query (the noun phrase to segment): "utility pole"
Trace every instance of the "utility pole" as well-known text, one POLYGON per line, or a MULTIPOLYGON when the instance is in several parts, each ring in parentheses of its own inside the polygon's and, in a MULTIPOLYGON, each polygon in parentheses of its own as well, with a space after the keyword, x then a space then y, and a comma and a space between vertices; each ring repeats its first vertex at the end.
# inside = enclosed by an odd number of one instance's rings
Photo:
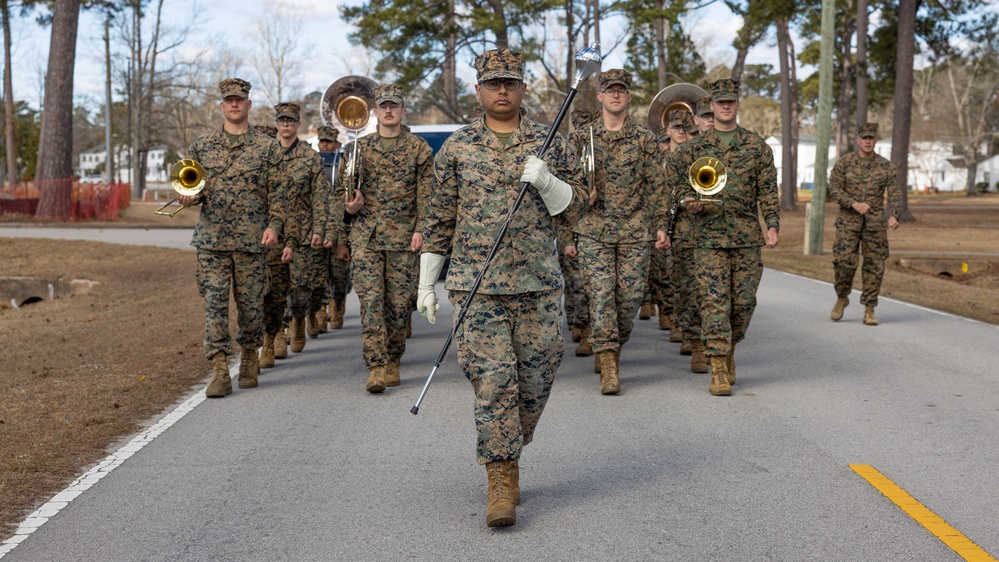
POLYGON ((109 11, 106 17, 104 28, 105 53, 106 57, 106 84, 105 93, 106 95, 105 124, 106 161, 105 165, 107 181, 110 185, 114 180, 114 163, 111 133, 112 100, 111 93, 111 67, 110 44, 109 31, 111 15, 109 11))
POLYGON ((822 0, 821 39, 819 76, 819 94, 817 124, 817 134, 814 184, 805 244, 806 255, 822 255, 824 216, 827 193, 828 154, 831 135, 831 121, 833 82, 833 63, 835 0, 822 0))

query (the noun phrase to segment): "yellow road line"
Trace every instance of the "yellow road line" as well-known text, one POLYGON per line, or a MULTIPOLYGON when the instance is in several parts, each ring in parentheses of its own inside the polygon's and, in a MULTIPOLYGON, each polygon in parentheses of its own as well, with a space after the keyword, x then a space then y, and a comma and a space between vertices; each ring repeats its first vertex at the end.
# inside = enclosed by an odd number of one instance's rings
POLYGON ((965 560, 975 562, 982 562, 986 561, 997 562, 995 558, 910 495, 907 492, 870 465, 858 464, 852 464, 848 466, 930 532, 965 560))

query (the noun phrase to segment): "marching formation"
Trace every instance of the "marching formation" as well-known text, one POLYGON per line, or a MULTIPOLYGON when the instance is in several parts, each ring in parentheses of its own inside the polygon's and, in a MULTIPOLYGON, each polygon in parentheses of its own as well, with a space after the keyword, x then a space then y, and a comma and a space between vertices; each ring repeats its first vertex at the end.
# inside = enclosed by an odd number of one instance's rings
MULTIPOLYGON (((306 348, 308 339, 343 327, 345 297, 353 288, 359 299, 363 359, 368 371, 363 391, 376 395, 401 384, 400 367, 415 310, 433 324, 439 305, 435 286, 449 258, 444 287, 452 303, 458 361, 474 392, 477 460, 487 468, 487 526, 514 525, 520 497, 520 456, 531 442, 564 355, 563 315, 579 356, 594 355, 600 394, 615 395, 628 387, 627 356, 622 354, 638 318, 658 317, 659 326, 690 360, 692 373, 710 373, 709 394, 728 397, 736 380, 735 346, 746 337, 762 272, 761 246, 776 247, 780 229, 776 172, 772 151, 760 136, 738 125, 739 82, 729 79, 715 81, 707 92, 689 84, 670 86, 652 103, 661 119, 647 126, 630 117, 632 75, 624 69, 609 69, 598 75, 597 112, 574 112, 567 139, 548 125, 529 120, 522 104, 527 88, 523 54, 503 48, 482 53, 474 62, 481 117, 450 135, 437 154, 405 125, 406 93, 396 84, 377 85, 359 97, 362 111, 334 122, 354 132, 340 149, 341 131, 328 124, 318 129, 318 152, 299 140, 300 106, 279 102, 272 126, 249 127, 250 83, 234 77, 219 82, 223 127, 194 141, 188 153, 204 175, 201 193, 179 197, 180 203, 202 207, 192 242, 197 251, 197 283, 207 311, 204 350, 213 372, 206 396, 219 399, 234 392, 227 363, 234 350, 228 321, 230 291, 238 308, 239 389, 256 388, 261 371, 306 348), (371 111, 377 120, 376 133, 358 137, 371 111)), ((896 229, 898 208, 893 167, 872 152, 877 124, 861 124, 857 152, 837 161, 830 193, 840 207, 835 252, 837 302, 831 319, 841 320, 862 246, 865 324, 877 324, 873 313, 887 250, 886 226, 896 229), (884 221, 883 198, 887 191, 892 216, 884 221)))

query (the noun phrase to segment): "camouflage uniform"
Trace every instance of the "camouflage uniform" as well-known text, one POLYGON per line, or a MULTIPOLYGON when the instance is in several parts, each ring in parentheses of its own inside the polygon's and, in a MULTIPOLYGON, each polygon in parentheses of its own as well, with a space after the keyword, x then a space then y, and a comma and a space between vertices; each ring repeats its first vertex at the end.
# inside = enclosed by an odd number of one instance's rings
POLYGON ((564 253, 564 247, 569 246, 576 246, 575 234, 563 224, 558 227, 557 243, 559 264, 562 272, 564 283, 564 306, 567 323, 570 327, 581 331, 589 328, 589 304, 584 280, 578 258, 568 258, 564 253))
MULTIPOLYGON (((858 250, 863 252, 862 280, 863 284, 861 304, 876 308, 884 271, 884 265, 889 253, 885 207, 885 198, 887 194, 890 216, 897 218, 900 211, 900 195, 897 183, 897 173, 893 163, 876 153, 870 158, 863 158, 857 153, 849 153, 838 159, 830 175, 829 190, 830 197, 840 208, 835 222, 836 238, 833 246, 835 281, 834 287, 838 297, 848 297, 852 289, 853 281, 859 260, 858 250), (860 214, 850 206, 858 202, 871 205, 866 214, 860 214)), ((869 123, 860 125, 859 136, 877 136, 877 123, 869 123)))
MULTIPOLYGON (((672 172, 676 178, 687 177, 689 166, 700 157, 713 157, 722 162, 727 168, 727 182, 724 190, 710 197, 723 201, 721 205, 711 204, 699 213, 691 214, 691 246, 694 250, 695 273, 703 300, 701 314, 703 337, 705 341, 705 356, 709 358, 728 356, 733 347, 744 338, 756 305, 756 293, 763 269, 759 247, 765 243, 758 216, 761 212, 767 228, 779 228, 779 204, 773 153, 762 137, 738 126, 731 144, 723 146, 716 129, 711 129, 678 148, 671 163, 672 172)), ((724 78, 712 84, 712 100, 738 100, 738 82, 724 78)), ((680 192, 680 198, 697 198, 698 194, 688 184, 680 192)))
MULTIPOLYGON (((390 364, 400 359, 406 348, 406 330, 415 299, 419 255, 411 250, 413 234, 422 230, 432 183, 432 150, 426 142, 402 126, 402 132, 387 149, 379 135, 368 135, 355 141, 362 156, 362 192, 365 202, 356 215, 348 216, 347 230, 351 256, 351 277, 361 305, 361 325, 364 361, 369 369, 390 364)), ((334 194, 336 216, 343 217, 346 189, 344 182, 340 181, 334 194)), ((345 154, 352 153, 354 142, 345 146, 345 154)))
MULTIPOLYGON (((592 122, 596 168, 596 202, 573 228, 578 238, 579 261, 587 280, 591 327, 591 341, 594 353, 617 350, 628 341, 649 275, 650 242, 655 240, 655 230, 664 228, 666 209, 660 207, 666 190, 665 176, 658 164, 658 148, 655 135, 647 128, 628 118, 620 131, 607 131, 602 118, 592 122)), ((578 150, 589 141, 589 131, 578 129, 569 135, 569 143, 578 150)), ((610 70, 601 75, 601 86, 605 88, 612 83, 621 83, 620 70, 610 70)))
MULTIPOLYGON (((278 152, 280 160, 275 174, 286 190, 287 207, 285 236, 276 247, 268 251, 268 262, 273 272, 282 277, 287 274, 287 284, 280 282, 274 285, 266 300, 267 317, 266 322, 267 335, 275 335, 280 331, 283 320, 286 300, 290 300, 291 316, 304 319, 308 311, 309 302, 314 282, 316 251, 311 245, 313 234, 325 238, 329 193, 331 189, 322 171, 322 162, 317 153, 307 144, 300 141, 296 138, 291 146, 279 148, 278 152), (291 247, 293 253, 290 264, 282 264, 280 259, 283 246, 291 247)), ((282 103, 276 106, 277 116, 298 119, 299 107, 295 104, 282 103)))
MULTIPOLYGON (((575 221, 586 209, 587 194, 577 155, 570 152, 564 139, 556 134, 544 158, 554 175, 572 186, 572 200, 564 211, 553 218, 536 189, 530 186, 456 334, 458 361, 476 393, 474 416, 478 434, 477 457, 480 464, 519 459, 522 447, 530 442, 549 395, 564 349, 561 326, 563 281, 556 253, 556 221, 575 221)), ((445 285, 454 307, 454 321, 471 288, 520 189, 520 179, 528 157, 537 154, 549 132, 549 127, 523 118, 505 146, 485 124, 484 117, 451 134, 435 158, 434 184, 425 231, 424 252, 452 255, 445 285)), ((523 77, 522 54, 507 50, 487 52, 476 59, 477 79, 523 77)))
MULTIPOLYGON (((342 229, 341 217, 336 216, 333 212, 335 201, 331 192, 330 203, 330 225, 327 230, 327 240, 332 244, 332 248, 327 252, 327 270, 324 276, 327 283, 326 291, 322 301, 326 305, 331 299, 335 302, 342 303, 351 290, 350 275, 350 263, 336 259, 335 250, 339 243, 347 244, 347 239, 338 239, 338 235, 342 229)), ((319 152, 323 162, 323 170, 331 186, 335 184, 333 176, 335 170, 339 171, 342 161, 342 152, 319 152)), ((339 131, 331 127, 326 126, 318 128, 318 140, 325 140, 336 141, 339 135, 339 131)))
MULTIPOLYGON (((196 139, 189 148, 188 154, 205 168, 206 186, 202 193, 200 213, 191 244, 196 248, 198 265, 197 276, 199 291, 206 303, 206 329, 203 347, 206 358, 210 359, 219 351, 231 356, 232 342, 229 327, 229 297, 231 289, 236 302, 239 328, 237 343, 244 349, 257 349, 263 341, 263 300, 268 287, 265 247, 261 243, 263 232, 269 228, 281 236, 284 220, 284 192, 275 171, 278 161, 278 143, 251 129, 236 138, 232 146, 224 130, 220 128, 196 139)), ((223 96, 236 95, 247 96, 250 84, 238 79, 228 79, 219 84, 223 96)))
MULTIPOLYGON (((694 253, 692 245, 692 219, 682 206, 678 206, 671 243, 673 285, 676 289, 674 308, 676 321, 672 330, 681 332, 683 341, 693 342, 701 339, 701 296, 696 284, 694 253)), ((667 172, 667 180, 674 198, 688 181, 686 173, 677 177, 677 171, 673 165, 674 155, 671 153, 666 156, 664 166, 667 172)))

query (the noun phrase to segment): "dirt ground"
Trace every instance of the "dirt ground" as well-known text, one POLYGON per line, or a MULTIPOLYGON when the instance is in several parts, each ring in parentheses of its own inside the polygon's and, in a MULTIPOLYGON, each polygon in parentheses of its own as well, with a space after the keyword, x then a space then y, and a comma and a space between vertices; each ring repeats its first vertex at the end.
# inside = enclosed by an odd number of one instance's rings
MULTIPOLYGON (((0 540, 8 537, 21 519, 108 453, 108 449, 190 393, 194 385, 205 383, 210 366, 201 353, 204 313, 194 280, 194 252, 85 242, 0 238, 1 275, 96 280, 92 291, 23 306, 19 312, 0 305, 0 344, 3 350, 0 372, 0 540)), ((999 197, 974 198, 935 196, 910 199, 914 219, 889 235, 892 252, 884 282, 883 295, 999 325, 999 197), (971 264, 971 273, 943 276, 902 266, 902 258, 944 256, 971 264)), ((777 249, 763 251, 766 266, 828 281, 832 281, 831 254, 835 208, 826 207, 823 256, 803 256, 805 211, 803 203, 798 211, 782 213, 781 242, 777 249)), ((125 211, 119 226, 193 225, 197 213, 184 211, 174 219, 153 216, 151 205, 134 205, 125 211)), ((828 307, 836 300, 830 288, 828 307)))

